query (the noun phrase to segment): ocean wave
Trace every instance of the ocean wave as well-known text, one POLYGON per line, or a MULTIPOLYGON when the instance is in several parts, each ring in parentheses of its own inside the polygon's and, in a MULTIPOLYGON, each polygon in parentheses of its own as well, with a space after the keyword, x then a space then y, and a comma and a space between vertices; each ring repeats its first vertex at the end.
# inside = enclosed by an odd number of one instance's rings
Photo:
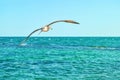
POLYGON ((94 49, 99 50, 120 50, 120 48, 119 47, 115 47, 103 46, 89 46, 75 45, 65 45, 51 44, 47 44, 43 45, 39 44, 32 44, 28 45, 22 45, 22 47, 35 48, 45 48, 49 49, 47 48, 52 49, 75 49, 82 50, 80 49, 85 49, 89 50, 87 49, 92 50, 96 50, 94 49))
POLYGON ((25 43, 20 45, 12 43, 0 43, 0 47, 11 47, 24 48, 41 48, 54 49, 77 49, 78 50, 85 49, 89 50, 87 49, 92 50, 96 50, 94 49, 99 50, 120 50, 120 47, 116 47, 104 46, 90 46, 76 45, 66 45, 52 44, 42 44, 38 43, 40 44, 35 43, 33 44, 29 44, 25 43))

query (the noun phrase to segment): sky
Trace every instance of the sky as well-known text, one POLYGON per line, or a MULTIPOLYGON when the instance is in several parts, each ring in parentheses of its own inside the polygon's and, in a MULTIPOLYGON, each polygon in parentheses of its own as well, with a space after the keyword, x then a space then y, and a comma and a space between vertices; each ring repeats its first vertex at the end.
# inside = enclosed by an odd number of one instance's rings
POLYGON ((61 20, 68 19, 76 21, 80 23, 80 25, 75 24, 61 23, 57 23, 51 26, 52 28, 53 29, 48 32, 45 32, 38 35, 39 32, 37 32, 31 36, 73 36, 77 37, 86 36, 120 36, 120 0, 0 0, 0 36, 26 36, 34 30, 38 28, 42 27, 51 22, 57 20, 61 20))

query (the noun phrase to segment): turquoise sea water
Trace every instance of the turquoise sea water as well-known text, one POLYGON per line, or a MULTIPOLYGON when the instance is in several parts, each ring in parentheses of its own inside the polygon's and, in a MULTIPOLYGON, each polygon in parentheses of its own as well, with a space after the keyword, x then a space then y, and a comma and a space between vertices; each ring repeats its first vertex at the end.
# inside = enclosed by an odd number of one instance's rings
POLYGON ((21 46, 17 45, 25 38, 21 37, 0 37, 0 80, 120 80, 120 38, 118 37, 34 37, 30 38, 25 46, 21 46))

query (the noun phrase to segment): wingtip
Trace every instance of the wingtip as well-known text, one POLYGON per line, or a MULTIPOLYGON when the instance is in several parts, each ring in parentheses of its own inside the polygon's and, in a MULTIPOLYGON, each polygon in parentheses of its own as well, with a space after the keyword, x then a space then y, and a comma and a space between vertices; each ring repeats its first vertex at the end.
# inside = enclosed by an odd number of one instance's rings
POLYGON ((65 20, 65 22, 76 24, 80 24, 81 23, 71 20, 65 20))
POLYGON ((78 22, 73 22, 76 24, 81 24, 78 22))

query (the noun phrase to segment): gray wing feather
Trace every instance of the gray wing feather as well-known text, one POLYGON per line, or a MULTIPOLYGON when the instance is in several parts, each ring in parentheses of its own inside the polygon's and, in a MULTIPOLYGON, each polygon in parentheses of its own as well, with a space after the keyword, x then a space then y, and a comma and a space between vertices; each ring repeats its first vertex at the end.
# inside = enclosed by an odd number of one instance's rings
POLYGON ((42 29, 40 28, 41 29, 37 29, 30 33, 20 44, 21 44, 27 41, 32 34, 42 29))

